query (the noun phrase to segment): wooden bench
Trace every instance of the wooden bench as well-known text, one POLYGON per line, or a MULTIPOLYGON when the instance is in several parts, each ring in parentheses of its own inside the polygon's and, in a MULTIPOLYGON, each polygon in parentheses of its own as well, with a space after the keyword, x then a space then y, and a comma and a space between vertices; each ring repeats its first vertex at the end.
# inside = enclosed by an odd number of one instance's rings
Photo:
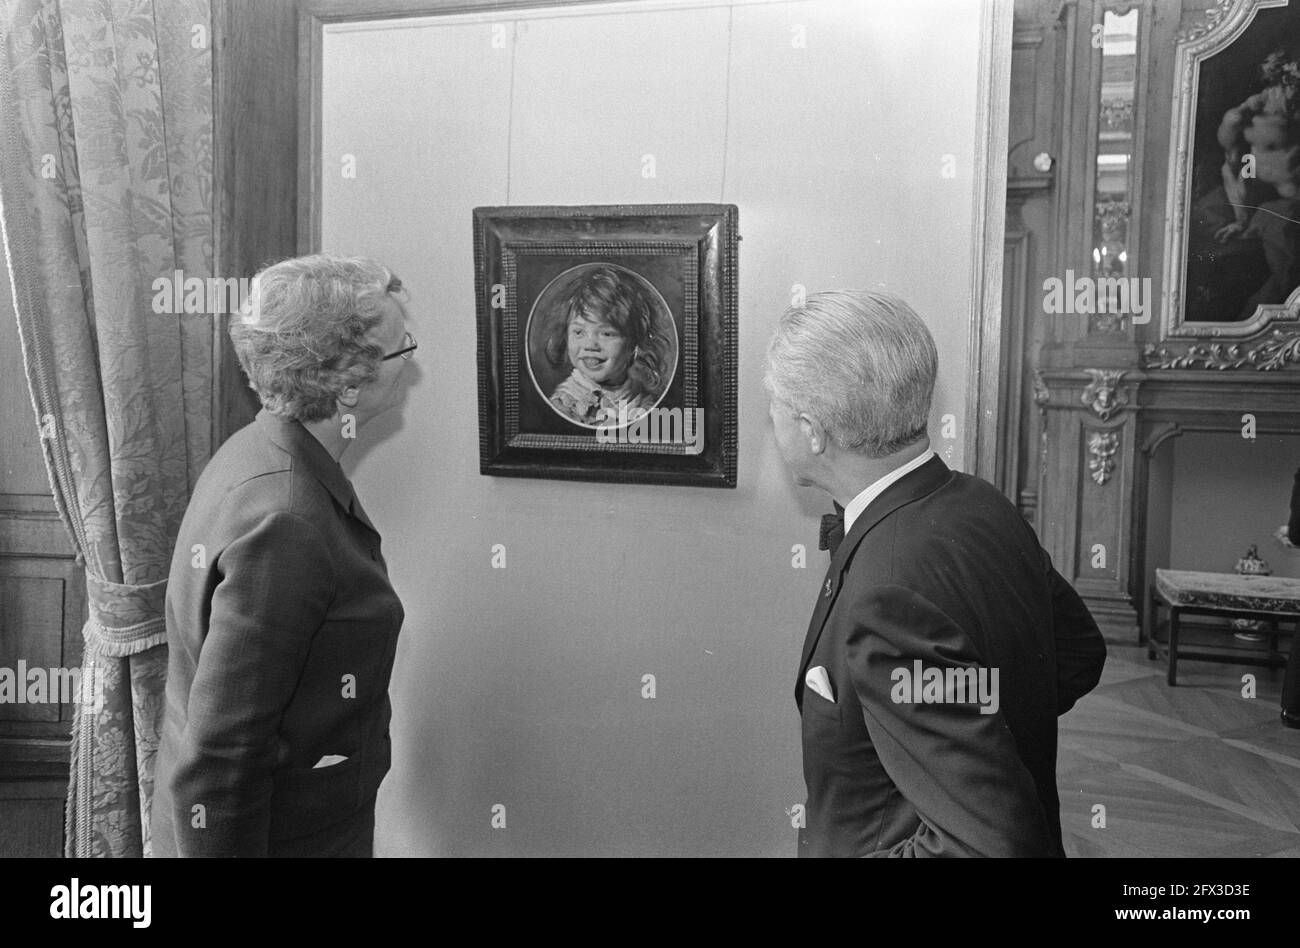
MULTIPOLYGON (((1145 625, 1148 636, 1148 656, 1153 659, 1163 651, 1168 657, 1168 685, 1175 686, 1178 659, 1218 662, 1267 667, 1284 667, 1288 660, 1275 649, 1279 623, 1287 621, 1300 633, 1300 580, 1282 577, 1158 569, 1151 593, 1145 625), (1270 626, 1270 646, 1266 655, 1240 653, 1232 654, 1198 652, 1179 650, 1180 616, 1199 615, 1262 621, 1270 626), (1156 639, 1157 624, 1161 607, 1169 609, 1169 630, 1167 647, 1156 639)), ((1292 648, 1296 648, 1295 641, 1300 635, 1293 635, 1292 648)))

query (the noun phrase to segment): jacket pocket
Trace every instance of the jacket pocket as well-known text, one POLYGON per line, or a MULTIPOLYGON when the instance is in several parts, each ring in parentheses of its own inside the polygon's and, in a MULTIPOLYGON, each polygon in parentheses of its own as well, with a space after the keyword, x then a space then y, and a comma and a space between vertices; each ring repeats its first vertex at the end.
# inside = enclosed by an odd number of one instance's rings
POLYGON ((810 688, 805 688, 803 703, 803 712, 831 719, 837 722, 841 720, 841 707, 838 703, 829 701, 810 688))
POLYGON ((353 755, 348 760, 326 767, 286 769, 272 774, 273 784, 269 835, 271 839, 282 840, 305 836, 324 829, 353 815, 364 802, 361 790, 361 755, 353 755))

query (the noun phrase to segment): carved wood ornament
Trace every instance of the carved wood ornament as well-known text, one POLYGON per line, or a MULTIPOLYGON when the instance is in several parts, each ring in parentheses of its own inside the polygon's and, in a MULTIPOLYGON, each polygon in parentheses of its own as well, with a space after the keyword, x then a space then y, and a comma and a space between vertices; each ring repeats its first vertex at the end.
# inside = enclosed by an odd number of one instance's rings
POLYGON ((1111 417, 1124 409, 1128 403, 1128 394, 1117 387, 1125 374, 1125 370, 1105 370, 1088 368, 1084 370, 1093 380, 1085 387, 1080 401, 1103 421, 1108 421, 1111 417))

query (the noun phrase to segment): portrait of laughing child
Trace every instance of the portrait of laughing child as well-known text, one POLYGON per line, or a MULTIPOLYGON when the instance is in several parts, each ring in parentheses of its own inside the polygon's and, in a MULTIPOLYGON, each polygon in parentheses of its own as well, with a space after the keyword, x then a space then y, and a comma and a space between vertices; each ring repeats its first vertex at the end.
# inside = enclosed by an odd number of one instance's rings
POLYGON ((655 335, 653 306, 643 285, 626 270, 601 264, 584 272, 556 303, 550 314, 545 354, 553 369, 571 371, 549 394, 550 405, 567 419, 585 426, 608 426, 632 422, 653 408, 663 392, 660 342, 655 335), (626 405, 620 420, 620 405, 626 405))

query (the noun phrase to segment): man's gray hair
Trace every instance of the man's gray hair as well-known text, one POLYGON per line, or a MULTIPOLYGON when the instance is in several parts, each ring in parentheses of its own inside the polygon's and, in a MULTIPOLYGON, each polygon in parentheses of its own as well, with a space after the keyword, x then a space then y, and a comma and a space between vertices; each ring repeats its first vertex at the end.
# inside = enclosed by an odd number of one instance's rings
POLYGON ((874 291, 830 291, 810 295, 802 305, 790 307, 781 318, 768 348, 764 382, 771 396, 793 414, 805 413, 818 422, 841 449, 858 451, 870 457, 886 457, 921 439, 926 432, 937 368, 937 351, 929 330, 907 303, 892 294, 874 291))
POLYGON ((280 261, 259 272, 239 315, 231 320, 230 334, 238 360, 264 407, 271 413, 305 423, 331 417, 336 410, 336 399, 346 388, 363 386, 377 378, 383 350, 366 339, 366 333, 382 320, 384 300, 391 294, 402 300, 405 294, 400 280, 390 270, 373 260, 321 254, 280 261))

